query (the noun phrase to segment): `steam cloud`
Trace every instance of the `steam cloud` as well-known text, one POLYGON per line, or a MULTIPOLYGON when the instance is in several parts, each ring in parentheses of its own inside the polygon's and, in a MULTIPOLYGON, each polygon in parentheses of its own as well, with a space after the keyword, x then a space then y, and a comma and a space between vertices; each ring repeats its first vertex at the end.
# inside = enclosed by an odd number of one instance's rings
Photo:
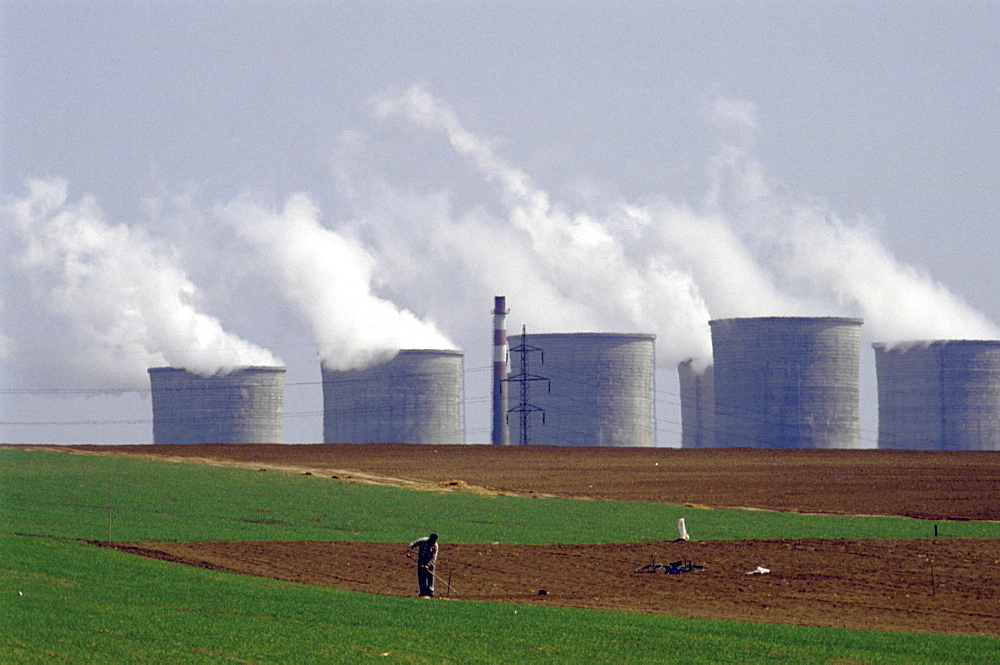
MULTIPOLYGON (((334 230, 321 223, 319 207, 305 194, 292 194, 279 210, 242 198, 216 208, 215 215, 252 247, 253 267, 269 278, 310 328, 325 364, 334 369, 360 368, 406 348, 455 348, 442 329, 462 340, 481 339, 492 295, 505 294, 518 319, 539 331, 656 332, 658 361, 670 366, 687 359, 710 362, 709 319, 744 316, 860 316, 872 340, 889 343, 929 339, 999 339, 1000 330, 931 277, 893 257, 864 220, 845 221, 822 205, 772 193, 751 148, 757 124, 753 105, 721 100, 709 111, 726 138, 709 167, 705 200, 693 203, 652 196, 635 203, 602 191, 581 204, 558 200, 498 154, 489 140, 466 129, 453 109, 418 85, 375 102, 380 120, 402 119, 407 131, 438 132, 496 193, 500 214, 485 202, 456 211, 451 191, 400 190, 353 169, 366 147, 360 133, 344 134, 340 193, 354 209, 334 230), (417 317, 413 311, 430 312, 441 325, 417 317)), ((223 331, 219 321, 198 311, 199 292, 168 251, 137 229, 106 224, 93 198, 69 204, 65 181, 29 181, 27 195, 4 206, 5 224, 20 246, 16 261, 45 310, 70 322, 65 359, 90 377, 114 377, 114 385, 144 384, 146 367, 167 364, 208 375, 238 366, 279 364, 270 353, 223 331)), ((0 335, 0 360, 21 340, 0 335)))
POLYGON ((139 229, 106 223, 95 200, 86 196, 78 204, 68 202, 67 182, 55 179, 28 181, 26 195, 6 203, 2 213, 8 233, 19 246, 14 258, 18 269, 26 276, 37 303, 67 323, 69 336, 49 351, 49 362, 58 358, 64 370, 75 368, 84 384, 94 380, 104 387, 135 388, 147 385, 146 369, 152 366, 169 365, 207 376, 249 365, 280 365, 280 361, 269 352, 223 330, 220 321, 197 310, 198 291, 165 248, 159 246, 139 229))
POLYGON ((826 211, 803 207, 789 214, 781 214, 772 238, 777 271, 790 289, 809 290, 826 297, 840 309, 860 315, 873 338, 891 346, 903 342, 957 339, 1000 339, 1000 329, 929 275, 898 260, 881 243, 872 229, 859 223, 849 223, 826 211))
MULTIPOLYGON (((461 264, 467 279, 485 281, 480 272, 486 265, 498 271, 515 308, 521 298, 558 301, 558 306, 540 309, 525 305, 536 326, 571 325, 657 332, 658 359, 671 364, 690 358, 706 362, 711 357, 707 320, 740 316, 860 316, 873 340, 891 343, 927 339, 997 339, 998 328, 926 274, 895 259, 863 220, 847 223, 824 206, 773 194, 751 150, 757 121, 751 104, 720 100, 709 112, 726 137, 717 156, 709 163, 707 198, 697 207, 661 198, 635 204, 618 200, 602 201, 599 213, 572 210, 534 185, 530 177, 498 156, 489 141, 465 129, 449 106, 416 84, 400 95, 382 98, 375 106, 380 119, 401 117, 417 128, 438 132, 496 188, 507 218, 498 222, 479 209, 442 222, 451 214, 442 196, 429 194, 423 206, 409 202, 408 210, 430 209, 424 219, 397 222, 426 233, 418 245, 439 247, 436 262, 446 256, 461 264), (501 243, 509 260, 517 264, 516 276, 490 260, 501 243), (468 236, 490 237, 489 244, 467 240, 468 236)), ((387 218, 369 219, 369 231, 381 249, 414 274, 433 280, 431 265, 418 266, 421 258, 394 240, 401 228, 386 231, 387 218)), ((382 202, 360 204, 385 210, 392 195, 381 192, 382 202)))
POLYGON ((926 273, 895 258, 881 242, 873 228, 863 218, 848 222, 820 203, 797 201, 771 193, 759 162, 752 157, 752 136, 757 124, 752 107, 727 104, 717 108, 719 120, 728 125, 736 139, 724 146, 722 156, 715 163, 712 192, 714 204, 721 205, 722 192, 728 189, 737 222, 754 232, 748 238, 762 259, 766 259, 785 293, 804 293, 829 303, 828 307, 863 318, 870 334, 878 341, 890 344, 919 340, 962 339, 998 339, 1000 329, 926 273))
POLYGON ((277 283, 284 297, 293 304, 312 331, 324 364, 331 369, 361 368, 394 355, 402 348, 421 349, 451 349, 455 347, 432 323, 422 321, 413 314, 374 294, 371 289, 376 260, 358 240, 321 226, 318 207, 305 194, 297 194, 290 197, 279 212, 246 200, 231 202, 219 210, 219 215, 236 229, 240 236, 252 244, 266 271, 277 283))
MULTIPOLYGON (((560 295, 564 305, 574 305, 590 319, 580 323, 616 328, 624 326, 640 332, 657 331, 660 345, 669 349, 668 357, 704 356, 708 354, 708 311, 690 272, 678 268, 668 255, 629 256, 620 234, 634 234, 649 221, 643 211, 622 205, 604 218, 551 203, 550 195, 533 185, 528 175, 502 160, 484 140, 464 129, 451 109, 417 85, 400 97, 383 99, 377 109, 381 118, 402 115, 423 128, 443 132, 458 153, 470 159, 484 177, 499 187, 511 226, 526 234, 535 266, 531 273, 545 281, 547 289, 560 295)), ((467 266, 479 265, 479 256, 465 257, 467 266)), ((520 242, 503 243, 514 251, 520 242)))

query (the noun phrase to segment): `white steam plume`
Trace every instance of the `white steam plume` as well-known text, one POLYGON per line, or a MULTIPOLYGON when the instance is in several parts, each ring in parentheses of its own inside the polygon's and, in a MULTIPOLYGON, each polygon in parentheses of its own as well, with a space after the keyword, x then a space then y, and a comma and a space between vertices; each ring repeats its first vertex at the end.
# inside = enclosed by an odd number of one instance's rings
POLYGON ((78 204, 68 202, 67 182, 55 179, 27 181, 27 195, 4 203, 3 223, 19 248, 14 255, 16 269, 26 276, 34 297, 46 311, 67 323, 67 336, 51 348, 48 361, 75 368, 85 378, 124 389, 148 385, 146 370, 152 366, 170 365, 207 376, 249 365, 277 365, 281 363, 269 352, 223 330, 220 321, 197 310, 198 290, 177 264, 173 256, 136 227, 108 224, 94 198, 84 197, 78 204))
POLYGON ((294 305, 313 333, 324 365, 332 369, 361 368, 394 355, 401 349, 451 349, 455 346, 430 322, 421 321, 413 314, 374 294, 371 287, 376 260, 357 240, 326 228, 319 222, 319 209, 305 194, 294 194, 279 212, 246 200, 232 202, 220 209, 219 214, 246 240, 251 243, 264 263, 263 269, 274 278, 285 298, 294 305))
POLYGON ((678 268, 667 256, 629 257, 620 233, 635 229, 641 222, 635 218, 636 210, 621 205, 611 216, 600 218, 581 212, 572 212, 552 203, 547 193, 534 186, 527 174, 503 161, 483 139, 464 129, 452 109, 419 86, 413 86, 403 95, 382 100, 376 108, 381 118, 400 115, 419 126, 444 133, 457 152, 469 158, 484 176, 499 187, 507 210, 509 224, 528 235, 539 274, 567 304, 584 308, 591 313, 591 324, 659 334, 658 347, 666 350, 665 358, 703 357, 709 354, 708 311, 689 272, 678 268))
POLYGON ((805 299, 783 293, 775 283, 773 270, 759 262, 743 238, 736 233, 725 216, 720 213, 700 213, 686 206, 665 200, 653 202, 642 208, 646 226, 643 237, 645 250, 656 256, 669 256, 671 261, 692 274, 713 318, 768 316, 809 316, 829 314, 829 309, 805 299))
POLYGON ((849 312, 857 312, 864 320, 869 333, 875 340, 889 344, 912 341, 956 339, 1000 339, 999 328, 928 274, 900 261, 883 246, 872 229, 859 223, 848 223, 829 213, 802 207, 780 225, 783 230, 776 239, 782 260, 778 265, 788 285, 822 292, 849 312))
MULTIPOLYGON (((583 326, 625 327, 658 333, 658 358, 670 364, 691 357, 703 360, 709 358, 708 319, 741 316, 861 316, 874 340, 893 342, 913 339, 998 338, 998 328, 925 274, 897 260, 862 223, 847 224, 817 206, 772 193, 752 148, 757 129, 756 108, 745 102, 718 100, 709 111, 725 134, 721 150, 709 163, 710 184, 701 210, 667 200, 655 200, 642 205, 609 200, 599 214, 572 211, 535 186, 527 174, 498 157, 489 141, 466 130, 452 109, 417 84, 401 95, 385 97, 376 105, 380 118, 401 116, 417 126, 444 134, 457 153, 469 159, 486 179, 498 187, 507 215, 506 230, 491 223, 483 209, 471 211, 453 221, 445 204, 418 224, 406 219, 408 234, 423 233, 423 244, 437 248, 436 258, 458 260, 466 272, 465 281, 490 282, 481 272, 488 267, 499 278, 510 301, 544 299, 548 303, 537 323, 572 321, 583 326), (496 260, 500 247, 505 260, 496 260)), ((411 280, 431 279, 433 269, 387 232, 372 231, 395 258, 406 256, 411 280)), ((407 208, 418 210, 409 194, 407 208)))
POLYGON ((892 344, 909 341, 951 339, 1000 339, 999 328, 926 273, 899 260, 883 245, 873 228, 862 219, 847 222, 818 202, 805 203, 773 193, 765 181, 760 164, 751 156, 751 135, 755 125, 752 109, 745 105, 743 114, 734 114, 732 103, 715 107, 716 117, 736 131, 737 139, 723 148, 722 156, 714 162, 712 195, 716 206, 722 206, 723 183, 730 183, 731 205, 736 211, 735 220, 745 226, 761 260, 767 260, 786 293, 796 293, 822 298, 847 315, 863 317, 867 333, 876 341, 892 344))

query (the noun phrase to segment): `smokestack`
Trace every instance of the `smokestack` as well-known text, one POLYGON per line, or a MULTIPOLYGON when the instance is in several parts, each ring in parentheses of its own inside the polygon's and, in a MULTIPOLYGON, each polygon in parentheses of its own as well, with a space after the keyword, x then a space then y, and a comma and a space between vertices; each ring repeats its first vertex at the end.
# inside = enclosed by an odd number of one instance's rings
POLYGON ((509 428, 507 420, 508 401, 507 386, 507 358, 508 348, 506 334, 506 315, 505 296, 495 296, 495 306, 493 312, 493 401, 492 434, 491 441, 493 445, 509 445, 509 428))

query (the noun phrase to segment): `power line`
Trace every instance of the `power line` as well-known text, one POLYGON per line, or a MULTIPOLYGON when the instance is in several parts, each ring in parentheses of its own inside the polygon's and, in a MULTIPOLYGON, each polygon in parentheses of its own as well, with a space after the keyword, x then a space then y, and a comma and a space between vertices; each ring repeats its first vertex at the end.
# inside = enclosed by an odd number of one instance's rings
MULTIPOLYGON (((47 387, 27 389, 0 388, 0 395, 15 397, 79 397, 135 395, 144 396, 152 392, 150 388, 84 388, 47 387)), ((51 420, 12 420, 0 421, 0 425, 14 427, 107 426, 147 425, 153 422, 151 418, 120 418, 107 420, 87 419, 59 421, 51 420)), ((563 400, 565 407, 560 409, 560 417, 582 417, 589 414, 590 402, 577 397, 568 396, 563 400)), ((661 390, 653 387, 654 402, 676 408, 682 406, 679 393, 672 390, 661 390)), ((680 434, 674 429, 683 424, 675 420, 656 416, 654 431, 658 434, 673 435, 680 434)), ((325 410, 313 410, 296 412, 284 412, 283 419, 298 419, 323 416, 325 410)), ((878 444, 878 430, 859 426, 859 438, 861 442, 878 444)), ((533 405, 526 394, 522 400, 526 408, 522 413, 520 405, 508 411, 527 417, 537 408, 545 417, 544 410, 533 405)), ((489 401, 490 396, 470 396, 466 394, 461 401, 461 408, 480 405, 489 401)), ((323 385, 323 380, 288 382, 283 385, 287 388, 314 387, 323 385)), ((560 373, 578 377, 585 389, 591 381, 573 368, 561 367, 560 373)), ((491 370, 490 366, 463 368, 463 374, 477 374, 491 370)), ((761 426, 770 421, 747 414, 742 414, 742 418, 751 419, 761 426)), ((365 415, 359 408, 340 412, 344 415, 365 415)), ((533 376, 533 380, 551 381, 546 377, 533 376)), ((746 441, 747 445, 759 444, 764 441, 746 441)), ((473 433, 483 431, 477 428, 466 431, 473 433)), ((194 390, 195 388, 183 387, 178 390, 194 390)), ((540 353, 544 353, 542 349, 531 347, 540 353)), ((511 377, 507 380, 515 380, 519 377, 511 377)))

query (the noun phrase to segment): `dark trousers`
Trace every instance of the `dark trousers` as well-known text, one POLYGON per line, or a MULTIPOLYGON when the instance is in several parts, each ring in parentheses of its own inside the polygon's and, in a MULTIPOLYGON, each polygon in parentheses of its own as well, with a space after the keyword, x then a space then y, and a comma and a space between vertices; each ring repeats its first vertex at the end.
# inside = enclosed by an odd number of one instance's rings
POLYGON ((432 564, 431 566, 418 566, 417 571, 418 575, 419 595, 424 596, 434 596, 434 579, 433 572, 434 568, 432 564))

